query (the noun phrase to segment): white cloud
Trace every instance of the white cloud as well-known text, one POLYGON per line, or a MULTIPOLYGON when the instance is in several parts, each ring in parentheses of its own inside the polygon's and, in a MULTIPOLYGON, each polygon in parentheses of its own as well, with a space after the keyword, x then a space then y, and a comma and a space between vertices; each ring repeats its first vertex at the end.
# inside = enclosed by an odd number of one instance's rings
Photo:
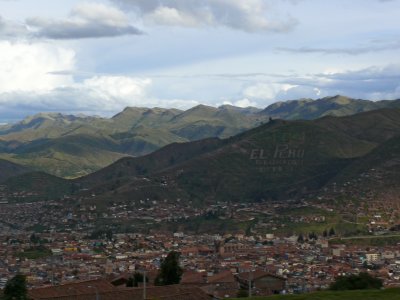
POLYGON ((312 99, 335 95, 340 93, 336 93, 330 94, 325 91, 327 90, 317 88, 315 87, 303 85, 296 85, 289 88, 291 89, 283 90, 279 91, 276 95, 275 99, 278 100, 294 100, 304 98, 312 98, 312 99))
MULTIPOLYGON (((77 84, 73 86, 61 88, 46 92, 17 92, 0 94, 0 112, 0 120, 4 121, 8 121, 12 120, 16 121, 21 119, 25 116, 34 114, 40 112, 57 112, 77 114, 82 113, 90 115, 94 115, 111 116, 127 107, 170 107, 183 109, 187 109, 200 103, 196 100, 184 99, 161 99, 153 97, 131 97, 127 95, 119 95, 111 97, 108 90, 100 91, 85 84, 77 84)), ((141 85, 134 88, 140 89, 141 85)), ((130 85, 127 89, 132 88, 130 85)), ((147 91, 144 88, 143 92, 147 91)), ((132 93, 137 95, 137 92, 132 93)))
POLYGON ((147 20, 157 24, 163 25, 178 26, 195 27, 199 25, 197 19, 193 16, 183 13, 175 8, 166 7, 162 6, 157 8, 151 13, 147 15, 147 20))
POLYGON ((196 100, 190 99, 177 99, 174 98, 170 99, 155 99, 148 101, 149 105, 146 106, 149 107, 163 107, 170 108, 187 109, 200 104, 200 102, 196 100))
POLYGON ((257 81, 244 87, 242 93, 245 99, 260 104, 257 106, 265 106, 274 102, 304 98, 318 98, 340 94, 350 97, 371 100, 396 99, 400 99, 400 65, 392 64, 393 65, 368 67, 363 69, 347 70, 343 70, 331 68, 322 73, 316 74, 309 74, 305 76, 289 76, 285 77, 272 75, 268 82, 257 81))
POLYGON ((27 115, 31 115, 36 113, 49 111, 56 112, 71 113, 75 114, 80 113, 108 116, 115 114, 128 106, 151 107, 170 107, 186 109, 199 104, 197 101, 188 99, 164 99, 152 96, 148 93, 153 82, 148 78, 138 78, 127 76, 95 76, 80 82, 74 82, 69 85, 60 86, 52 89, 33 89, 29 91, 20 89, 16 89, 5 92, 0 92, 0 120, 15 121, 20 119, 27 115))
POLYGON ((243 91, 244 96, 255 99, 270 99, 274 97, 276 95, 278 87, 276 84, 266 83, 258 83, 256 84, 248 87, 243 91))
POLYGON ((290 17, 281 18, 276 11, 272 10, 272 5, 268 5, 271 1, 259 0, 155 0, 110 0, 126 8, 133 10, 139 17, 144 19, 145 21, 161 25, 171 25, 188 27, 223 26, 249 32, 285 32, 291 30, 298 22, 290 17))
POLYGON ((361 46, 357 46, 348 48, 327 48, 319 47, 321 48, 313 47, 287 48, 281 47, 276 50, 290 53, 301 54, 313 54, 317 53, 329 55, 333 54, 334 55, 359 55, 363 54, 380 52, 397 50, 400 49, 400 40, 382 41, 374 41, 369 43, 361 46))
POLYGON ((245 98, 241 100, 239 100, 235 102, 234 103, 235 106, 242 107, 257 106, 257 103, 246 98, 245 98))
POLYGON ((146 106, 147 97, 146 92, 147 87, 151 84, 151 80, 120 76, 98 76, 89 78, 80 83, 76 82, 69 85, 57 87, 48 90, 38 89, 28 91, 19 89, 0 94, 0 105, 7 107, 23 107, 31 109, 33 111, 61 111, 78 112, 82 111, 96 113, 116 112, 127 106, 146 106))
POLYGON ((113 114, 128 106, 153 106, 187 108, 198 104, 198 101, 181 99, 164 99, 159 96, 153 96, 149 94, 153 81, 149 78, 138 78, 130 76, 113 76, 109 75, 91 76, 81 81, 76 81, 73 74, 76 67, 75 52, 71 49, 48 43, 36 43, 0 41, 0 96, 0 120, 19 119, 26 115, 44 111, 56 111, 74 113, 85 112, 85 113, 106 115, 113 114), (58 72, 58 70, 70 70, 67 72, 58 72))
POLYGON ((96 76, 85 80, 82 84, 75 85, 74 88, 80 89, 88 98, 98 102, 92 104, 97 110, 110 111, 115 111, 123 108, 127 106, 140 106, 147 100, 147 94, 146 90, 152 83, 150 79, 144 79, 122 76, 96 76))
POLYGON ((280 92, 277 96, 278 99, 294 99, 304 97, 316 97, 334 95, 339 94, 351 97, 373 100, 392 99, 400 98, 400 65, 393 64, 391 65, 376 67, 378 66, 355 70, 341 71, 310 75, 305 77, 298 77, 285 80, 281 82, 295 86, 285 91, 280 92))
POLYGON ((274 99, 279 92, 285 91, 293 87, 292 85, 276 83, 267 82, 267 83, 260 82, 255 84, 254 84, 247 87, 243 92, 244 96, 249 98, 252 99, 274 99))
POLYGON ((25 36, 29 33, 27 28, 25 24, 22 24, 17 22, 6 20, 0 15, 0 39, 12 39, 18 36, 25 36))
POLYGON ((254 107, 258 106, 257 103, 246 98, 232 102, 230 101, 224 101, 223 104, 226 105, 231 105, 244 108, 252 106, 254 107))
POLYGON ((141 31, 131 25, 127 16, 120 10, 114 7, 105 5, 100 3, 81 3, 74 7, 68 18, 59 20, 39 17, 30 18, 26 20, 27 25, 33 30, 32 34, 37 37, 41 38, 60 39, 74 39, 87 38, 110 37, 134 34, 141 34, 141 31))
POLYGON ((75 63, 75 51, 51 44, 39 43, 34 44, 19 42, 14 43, 7 41, 0 41, 0 93, 16 91, 50 90, 60 86, 67 85, 72 83, 72 77, 67 75, 61 76, 55 76, 48 73, 60 69, 72 69, 75 63))

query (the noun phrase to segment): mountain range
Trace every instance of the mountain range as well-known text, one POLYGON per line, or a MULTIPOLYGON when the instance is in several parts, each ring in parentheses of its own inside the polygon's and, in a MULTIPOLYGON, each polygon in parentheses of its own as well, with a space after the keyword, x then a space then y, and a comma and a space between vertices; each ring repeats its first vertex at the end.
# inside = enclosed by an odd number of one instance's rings
POLYGON ((390 165, 395 170, 400 158, 398 147, 400 132, 400 109, 382 109, 346 117, 325 117, 315 120, 298 120, 294 121, 276 120, 227 139, 208 139, 200 141, 180 144, 172 144, 146 156, 135 158, 124 158, 106 168, 77 180, 79 183, 104 199, 141 199, 145 197, 158 200, 167 199, 187 199, 199 203, 212 203, 216 201, 241 202, 294 198, 322 188, 331 182, 357 177, 371 167, 388 164, 387 175, 393 184, 397 173, 389 172, 390 165))
POLYGON ((28 168, 14 163, 13 163, 6 160, 0 159, 0 182, 2 182, 11 177, 30 172, 33 171, 28 168))
MULTIPOLYGON (((80 191, 83 196, 96 195, 95 199, 100 203, 111 201, 129 201, 145 199, 177 201, 192 201, 193 205, 206 205, 217 201, 236 202, 247 202, 292 199, 304 196, 319 190, 334 182, 340 183, 360 178, 372 169, 379 171, 381 185, 376 187, 386 191, 395 190, 398 185, 400 158, 400 108, 386 108, 343 117, 326 116, 315 120, 289 120, 273 119, 257 127, 225 139, 211 138, 181 143, 172 143, 152 153, 139 157, 125 157, 98 171, 74 180, 66 180, 40 173, 28 173, 7 179, 3 183, 13 191, 26 187, 41 187, 39 192, 49 191, 52 186, 59 186, 60 195, 80 191)), ((369 189, 374 188, 367 180, 364 186, 356 187, 369 189)))
MULTIPOLYGON (((184 143, 209 138, 227 139, 268 122, 270 118, 288 120, 311 120, 326 116, 344 116, 375 109, 400 107, 400 100, 376 102, 349 98, 341 96, 335 96, 316 100, 306 99, 275 103, 262 110, 254 107, 242 108, 226 105, 217 108, 203 105, 197 106, 185 111, 175 109, 151 108, 137 108, 129 107, 111 118, 65 115, 58 113, 43 113, 28 117, 19 123, 0 126, 0 158, 28 168, 67 178, 75 178, 92 173, 124 157, 140 157, 172 143, 184 143)), ((10 168, 9 176, 13 175, 10 168)))

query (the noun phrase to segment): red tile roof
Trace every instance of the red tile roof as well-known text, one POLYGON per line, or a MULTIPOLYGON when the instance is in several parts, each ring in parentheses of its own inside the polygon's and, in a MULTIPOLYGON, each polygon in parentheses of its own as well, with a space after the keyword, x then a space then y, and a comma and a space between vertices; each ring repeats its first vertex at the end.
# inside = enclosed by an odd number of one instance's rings
MULTIPOLYGON (((162 300, 210 300, 211 298, 202 290, 196 287, 187 287, 180 285, 172 285, 170 286, 153 286, 146 289, 147 299, 152 299, 156 298, 162 300)), ((96 292, 92 287, 90 290, 84 290, 74 293, 67 289, 69 294, 57 292, 60 290, 60 287, 53 287, 37 289, 29 291, 29 297, 34 300, 38 299, 45 300, 96 300, 96 292)), ((143 288, 132 288, 118 289, 113 286, 113 289, 108 291, 99 291, 99 300, 143 300, 143 288)), ((68 284, 68 286, 73 286, 76 284, 68 284)), ((81 283, 75 283, 79 285, 81 283)))
POLYGON ((95 280, 90 280, 71 283, 64 284, 56 286, 52 286, 40 288, 29 290, 28 294, 31 299, 45 299, 62 297, 67 296, 73 296, 79 294, 85 294, 96 293, 96 288, 99 293, 115 290, 115 287, 111 283, 106 280, 102 279, 95 280))
POLYGON ((208 278, 208 283, 227 283, 234 282, 236 281, 234 276, 231 271, 227 270, 228 271, 223 271, 208 278))
MULTIPOLYGON (((256 270, 251 272, 251 277, 250 275, 251 280, 256 280, 263 277, 268 276, 274 277, 282 280, 286 280, 282 277, 277 275, 271 274, 267 272, 258 269, 256 270)), ((243 272, 238 275, 239 280, 246 281, 250 280, 249 279, 249 272, 243 272)))
POLYGON ((192 271, 185 271, 183 275, 181 280, 181 284, 198 284, 205 283, 205 279, 204 278, 205 274, 203 273, 192 271))

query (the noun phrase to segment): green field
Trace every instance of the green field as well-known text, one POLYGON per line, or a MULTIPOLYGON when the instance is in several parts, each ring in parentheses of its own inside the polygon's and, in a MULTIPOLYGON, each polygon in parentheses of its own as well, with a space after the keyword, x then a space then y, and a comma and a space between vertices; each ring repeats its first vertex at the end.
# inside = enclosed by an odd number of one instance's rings
POLYGON ((347 291, 335 292, 331 291, 327 292, 319 292, 307 294, 295 295, 280 295, 265 297, 259 297, 247 298, 245 299, 264 300, 327 300, 389 300, 400 300, 400 289, 396 288, 397 289, 375 290, 367 290, 347 291))
POLYGON ((386 246, 394 246, 400 243, 400 235, 396 234, 391 234, 393 235, 371 236, 363 236, 343 238, 338 238, 330 240, 330 244, 344 244, 348 245, 367 246, 375 246, 379 247, 386 246))
POLYGON ((21 258, 34 259, 32 260, 48 257, 52 255, 52 252, 48 249, 42 246, 37 246, 39 247, 34 247, 26 250, 23 252, 18 253, 17 256, 21 258))

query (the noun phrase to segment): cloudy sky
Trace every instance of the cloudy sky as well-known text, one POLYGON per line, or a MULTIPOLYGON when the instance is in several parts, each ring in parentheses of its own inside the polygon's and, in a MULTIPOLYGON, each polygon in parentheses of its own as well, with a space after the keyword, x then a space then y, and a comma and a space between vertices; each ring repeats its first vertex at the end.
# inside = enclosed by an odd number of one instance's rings
POLYGON ((371 100, 400 98, 400 0, 125 0, 0 0, 0 123, 12 122, 34 113, 48 111, 110 116, 128 106, 165 107, 188 108, 201 103, 216 106, 226 103, 242 106, 264 107, 274 102, 305 97, 316 98, 339 94, 371 100))

